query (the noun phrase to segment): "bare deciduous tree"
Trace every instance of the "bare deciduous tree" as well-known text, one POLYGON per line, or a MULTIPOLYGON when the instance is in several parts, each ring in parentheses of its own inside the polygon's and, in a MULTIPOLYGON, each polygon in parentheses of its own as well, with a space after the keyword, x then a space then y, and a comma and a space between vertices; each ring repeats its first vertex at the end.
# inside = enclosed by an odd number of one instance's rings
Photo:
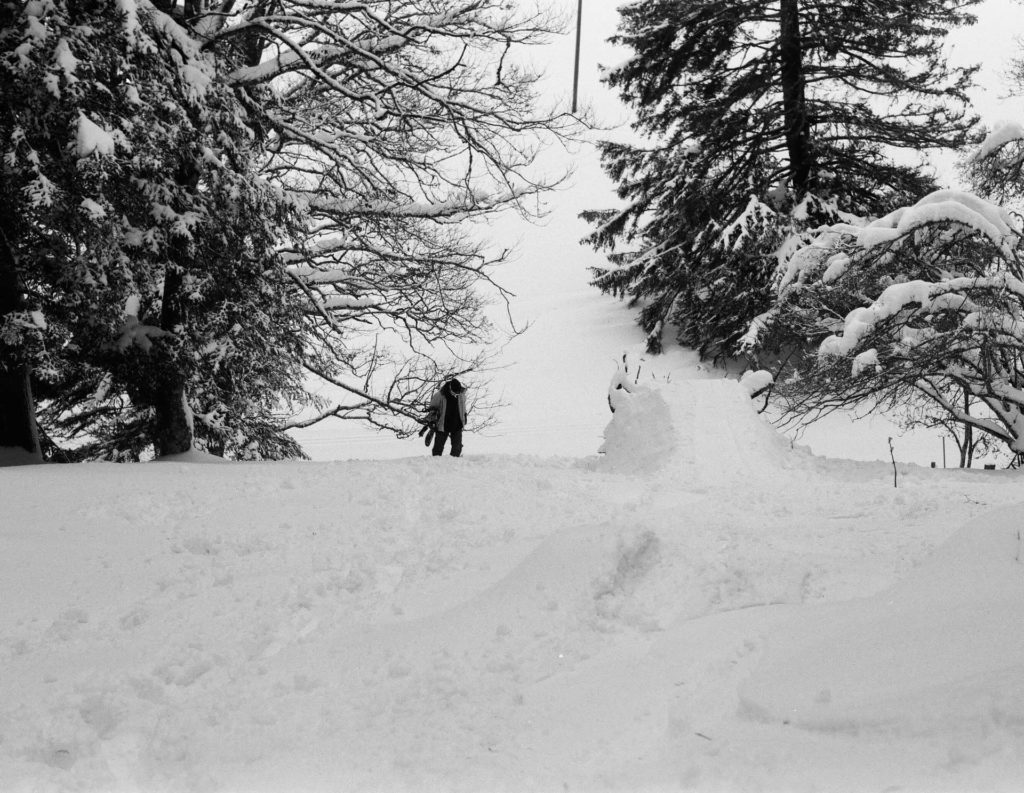
POLYGON ((301 235, 284 248, 289 275, 307 302, 308 373, 332 387, 335 397, 316 414, 295 420, 302 424, 325 417, 355 417, 405 433, 439 378, 481 368, 494 332, 484 313, 486 298, 507 302, 508 295, 491 274, 507 255, 474 241, 468 222, 512 207, 529 215, 527 200, 556 186, 559 177, 538 179, 532 168, 539 148, 559 141, 574 129, 574 120, 557 112, 540 111, 534 89, 539 75, 521 63, 520 48, 542 42, 559 28, 547 12, 492 0, 404 0, 353 4, 280 0, 237 7, 232 3, 209 4, 188 23, 213 51, 243 50, 247 63, 229 75, 234 84, 257 95, 270 136, 264 173, 295 202, 304 221, 301 235))

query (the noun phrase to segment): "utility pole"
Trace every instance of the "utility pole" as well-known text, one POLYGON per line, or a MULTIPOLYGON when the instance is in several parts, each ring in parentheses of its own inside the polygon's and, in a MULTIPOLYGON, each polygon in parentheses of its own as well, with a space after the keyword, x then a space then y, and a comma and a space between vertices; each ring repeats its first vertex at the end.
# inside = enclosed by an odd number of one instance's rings
POLYGON ((578 0, 577 21, 574 67, 572 109, 573 114, 577 113, 578 97, 579 69, 581 42, 582 14, 583 4, 583 0, 578 0))

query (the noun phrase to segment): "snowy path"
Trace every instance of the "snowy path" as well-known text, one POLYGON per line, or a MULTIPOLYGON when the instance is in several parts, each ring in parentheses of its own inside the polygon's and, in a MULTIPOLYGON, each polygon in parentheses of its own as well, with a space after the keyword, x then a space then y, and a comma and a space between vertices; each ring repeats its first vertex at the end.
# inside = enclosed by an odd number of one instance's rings
MULTIPOLYGON (((615 419, 630 431, 610 434, 607 455, 580 460, 509 457, 314 464, 87 466, 0 470, 9 523, 0 528, 0 602, 0 789, 7 791, 651 790, 850 789, 894 783, 914 791, 1024 784, 1024 704, 1012 699, 1002 720, 976 715, 970 741, 937 716, 924 729, 899 723, 887 733, 873 731, 844 710, 843 729, 791 725, 780 712, 805 693, 779 671, 798 663, 816 619, 844 625, 846 600, 883 598, 971 518, 1024 498, 1015 475, 904 468, 896 490, 887 465, 822 460, 792 449, 754 414, 735 384, 707 379, 652 391, 615 419)), ((793 681, 823 674, 804 668, 793 681)))

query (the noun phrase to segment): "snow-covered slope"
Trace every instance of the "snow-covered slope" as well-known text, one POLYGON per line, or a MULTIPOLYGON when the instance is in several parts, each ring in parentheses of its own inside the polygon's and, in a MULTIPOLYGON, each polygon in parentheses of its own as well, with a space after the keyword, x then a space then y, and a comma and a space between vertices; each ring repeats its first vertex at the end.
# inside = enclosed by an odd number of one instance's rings
POLYGON ((1024 700, 1019 682, 1024 650, 1011 622, 1024 606, 1014 511, 991 510, 1024 500, 1017 474, 900 468, 898 489, 888 465, 826 460, 792 448, 757 416, 735 382, 711 378, 660 383, 618 395, 603 454, 581 459, 486 456, 370 462, 202 465, 175 463, 0 469, 3 516, 0 533, 0 791, 725 790, 1010 790, 1024 788, 1024 700))
POLYGON ((1018 629, 1024 596, 1024 551, 1021 540, 1020 505, 987 513, 961 530, 931 558, 895 586, 866 599, 803 609, 771 635, 768 651, 741 689, 742 713, 770 724, 782 723, 821 736, 858 735, 843 758, 829 758, 827 768, 816 758, 813 773, 835 786, 855 780, 865 788, 880 789, 888 785, 914 786, 914 771, 930 765, 943 769, 922 786, 927 789, 1020 789, 1024 757, 1024 634, 1018 629), (887 767, 872 762, 887 745, 887 767))

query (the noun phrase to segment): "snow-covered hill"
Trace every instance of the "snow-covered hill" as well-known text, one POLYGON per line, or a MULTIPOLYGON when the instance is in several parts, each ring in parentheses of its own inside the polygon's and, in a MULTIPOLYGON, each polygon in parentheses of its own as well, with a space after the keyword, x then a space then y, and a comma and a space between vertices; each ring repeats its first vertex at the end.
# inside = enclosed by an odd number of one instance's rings
POLYGON ((603 454, 580 459, 489 456, 366 462, 202 465, 191 462, 0 469, 0 791, 294 791, 1017 790, 1024 789, 1024 643, 1017 628, 1024 604, 1019 508, 1024 488, 1014 472, 961 472, 902 466, 895 489, 891 465, 818 459, 773 433, 733 381, 684 379, 619 393, 603 454))

